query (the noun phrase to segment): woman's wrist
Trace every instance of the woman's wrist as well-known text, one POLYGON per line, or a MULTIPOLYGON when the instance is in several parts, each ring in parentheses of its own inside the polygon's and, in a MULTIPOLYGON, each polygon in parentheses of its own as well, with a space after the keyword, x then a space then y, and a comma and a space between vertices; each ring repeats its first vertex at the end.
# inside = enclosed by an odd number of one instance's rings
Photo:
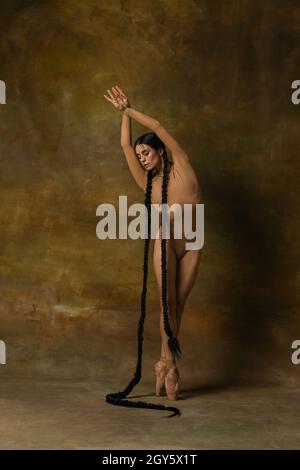
POLYGON ((130 104, 127 106, 126 107, 123 111, 124 114, 129 115, 130 109, 131 109, 131 105, 130 104))

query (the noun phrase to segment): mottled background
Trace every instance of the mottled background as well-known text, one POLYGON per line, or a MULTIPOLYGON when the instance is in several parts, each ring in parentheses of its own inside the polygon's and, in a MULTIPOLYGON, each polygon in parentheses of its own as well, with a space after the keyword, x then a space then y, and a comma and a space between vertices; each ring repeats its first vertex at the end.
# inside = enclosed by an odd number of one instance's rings
MULTIPOLYGON (((120 148, 121 113, 113 109, 102 96, 108 87, 118 83, 128 94, 132 105, 158 119, 173 133, 188 153, 201 183, 205 201, 205 247, 196 285, 187 303, 180 334, 186 375, 198 375, 205 381, 269 381, 277 383, 293 383, 300 380, 300 366, 291 365, 291 342, 300 337, 299 296, 299 107, 291 104, 291 81, 300 78, 300 5, 298 1, 222 0, 115 0, 108 2, 98 0, 3 0, 0 9, 0 78, 7 84, 7 105, 0 105, 1 209, 1 263, 0 338, 7 343, 7 365, 1 366, 1 373, 34 371, 58 376, 119 374, 127 384, 135 365, 136 337, 142 282, 143 240, 99 240, 96 236, 96 207, 103 202, 118 204, 119 195, 127 195, 129 204, 143 201, 143 193, 134 183, 120 148)), ((160 353, 159 304, 154 275, 150 267, 144 355, 145 374, 152 375, 151 365, 160 353)), ((133 122, 133 138, 147 129, 133 122)))

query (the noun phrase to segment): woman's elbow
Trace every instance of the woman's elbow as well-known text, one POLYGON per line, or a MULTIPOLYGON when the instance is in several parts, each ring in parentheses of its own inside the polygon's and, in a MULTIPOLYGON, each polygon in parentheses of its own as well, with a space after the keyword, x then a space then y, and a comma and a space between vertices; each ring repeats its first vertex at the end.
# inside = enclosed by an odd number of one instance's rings
POLYGON ((153 125, 151 130, 154 132, 159 128, 161 124, 160 123, 159 121, 155 119, 155 121, 154 125, 153 125))

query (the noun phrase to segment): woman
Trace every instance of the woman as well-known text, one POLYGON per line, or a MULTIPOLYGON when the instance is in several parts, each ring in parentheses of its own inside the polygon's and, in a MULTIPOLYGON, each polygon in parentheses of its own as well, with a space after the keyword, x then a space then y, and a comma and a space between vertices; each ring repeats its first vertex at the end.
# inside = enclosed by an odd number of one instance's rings
MULTIPOLYGON (((121 139, 121 146, 133 177, 138 186, 146 192, 145 203, 148 210, 148 235, 150 235, 151 215, 150 204, 167 203, 169 207, 176 202, 183 210, 184 204, 191 204, 194 225, 196 204, 200 203, 201 197, 201 191, 196 174, 192 167, 187 154, 178 143, 156 119, 138 111, 131 106, 127 97, 120 87, 116 86, 107 91, 109 96, 103 95, 115 108, 122 112, 121 139), (133 147, 131 140, 131 117, 152 131, 139 137, 133 147), (172 161, 168 160, 165 146, 171 151, 172 161)), ((169 400, 176 400, 179 392, 179 373, 176 360, 181 352, 177 338, 179 333, 182 315, 187 298, 191 291, 196 279, 201 253, 201 249, 186 250, 187 239, 184 233, 181 239, 175 238, 174 233, 174 212, 170 211, 170 227, 169 238, 163 237, 160 222, 158 238, 154 240, 153 253, 153 266, 157 282, 160 298, 160 329, 162 340, 160 360, 154 365, 156 376, 156 396, 166 393, 169 400)), ((149 407, 159 409, 167 409, 161 405, 156 405, 139 402, 119 401, 126 396, 140 378, 142 340, 142 332, 145 313, 145 304, 149 242, 149 236, 145 243, 144 284, 142 296, 142 315, 139 328, 140 348, 139 359, 135 378, 123 392, 108 395, 107 402, 126 406, 149 407)), ((175 414, 180 414, 179 409, 172 407, 166 408, 176 410, 175 414)))

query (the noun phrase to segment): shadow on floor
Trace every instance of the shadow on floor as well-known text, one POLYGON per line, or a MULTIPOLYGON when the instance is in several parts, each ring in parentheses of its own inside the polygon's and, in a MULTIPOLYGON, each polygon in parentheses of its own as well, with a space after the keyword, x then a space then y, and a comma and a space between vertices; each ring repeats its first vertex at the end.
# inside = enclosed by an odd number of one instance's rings
MULTIPOLYGON (((281 386, 281 382, 265 382, 247 383, 244 381, 237 381, 233 382, 228 381, 218 382, 214 382, 203 384, 196 384, 190 387, 180 389, 180 394, 177 401, 185 400, 203 395, 212 394, 229 390, 239 389, 244 388, 248 389, 265 388, 272 388, 281 386)), ((126 398, 135 398, 156 397, 155 393, 152 392, 147 394, 134 395, 130 395, 126 398)))

